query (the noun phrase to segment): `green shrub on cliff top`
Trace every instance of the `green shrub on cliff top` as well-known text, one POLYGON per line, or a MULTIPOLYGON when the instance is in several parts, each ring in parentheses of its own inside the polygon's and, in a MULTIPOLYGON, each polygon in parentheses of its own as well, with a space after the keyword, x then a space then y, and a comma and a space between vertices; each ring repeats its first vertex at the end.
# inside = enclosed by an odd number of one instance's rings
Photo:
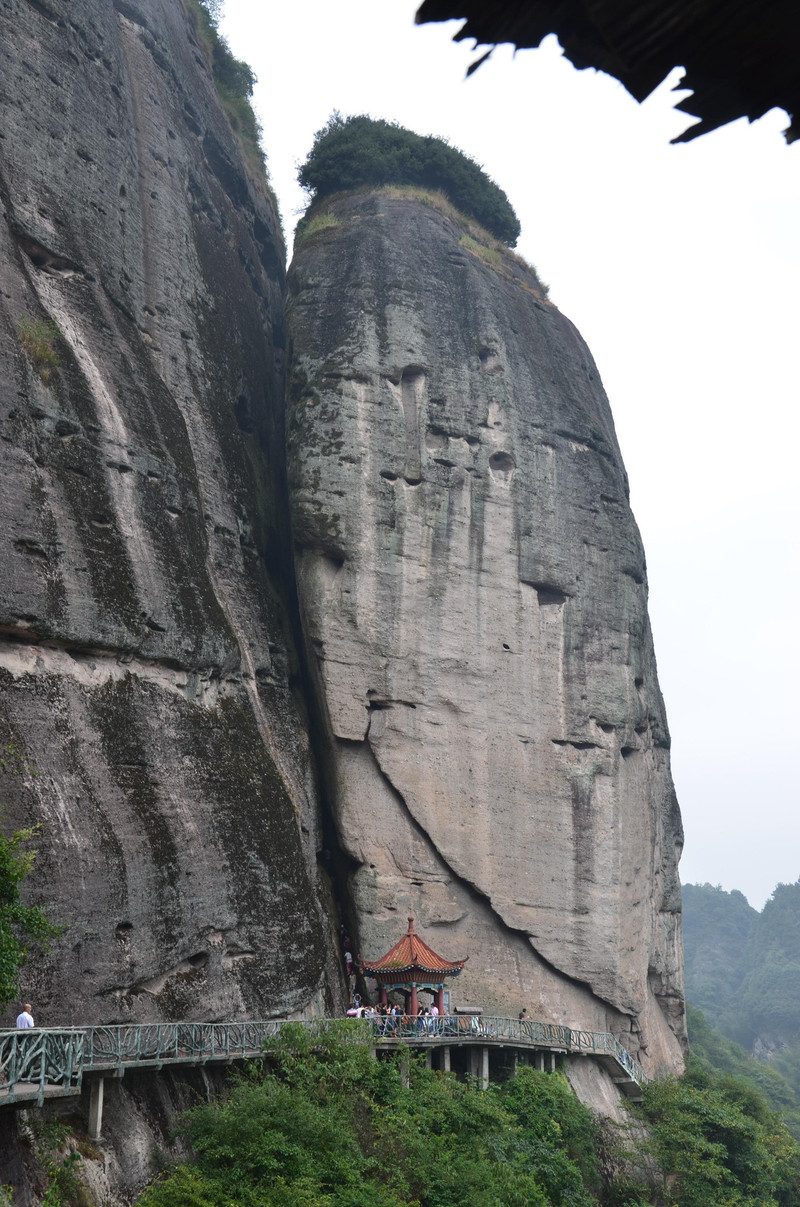
POLYGON ((413 184, 443 191, 456 208, 473 218, 507 246, 514 247, 520 233, 520 223, 505 194, 472 159, 443 140, 432 136, 421 136, 396 124, 362 115, 343 118, 335 112, 324 128, 317 132, 311 152, 299 171, 298 179, 314 200, 338 191, 387 184, 413 184))

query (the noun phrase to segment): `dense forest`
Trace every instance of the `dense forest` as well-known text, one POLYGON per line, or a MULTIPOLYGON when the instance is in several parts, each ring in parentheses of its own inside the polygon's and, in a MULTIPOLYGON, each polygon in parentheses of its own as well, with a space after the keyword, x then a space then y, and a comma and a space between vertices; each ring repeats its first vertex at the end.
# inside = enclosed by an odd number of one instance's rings
MULTIPOLYGON (((708 884, 683 886, 686 998, 705 1015, 705 1026, 741 1046, 751 1057, 748 1075, 758 1068, 762 1070, 762 1088, 776 1087, 775 1074, 785 1077, 792 1100, 783 1108, 796 1112, 800 1094, 800 882, 778 885, 760 913, 751 907, 739 891, 728 892, 708 884)), ((693 1031, 690 1014, 690 1040, 695 1051, 703 1039, 693 1031)))
POLYGON ((196 1106, 184 1119, 183 1128, 194 1158, 165 1170, 142 1196, 139 1207, 523 1207, 753 1207, 800 1207, 800 1147, 762 1095, 739 1079, 714 1072, 705 1061, 693 1062, 685 1076, 650 1084, 628 1127, 601 1124, 574 1096, 564 1076, 520 1068, 515 1078, 482 1092, 473 1084, 426 1069, 423 1062, 372 1059, 366 1044, 353 1043, 350 1023, 333 1023, 311 1036, 304 1027, 286 1027, 268 1052, 266 1064, 235 1080, 226 1099, 196 1106))

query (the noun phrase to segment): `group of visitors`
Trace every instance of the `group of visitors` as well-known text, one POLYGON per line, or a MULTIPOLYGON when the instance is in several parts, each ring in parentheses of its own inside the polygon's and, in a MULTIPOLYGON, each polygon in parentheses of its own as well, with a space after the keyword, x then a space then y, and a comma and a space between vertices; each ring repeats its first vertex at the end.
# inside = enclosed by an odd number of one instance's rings
POLYGON ((367 1018, 377 1023, 379 1032, 384 1035, 399 1034, 408 1034, 413 1031, 432 1033, 437 1030, 437 1024, 440 1014, 437 1006, 433 1004, 429 1007, 422 1007, 416 1015, 411 1015, 402 1007, 396 1004, 380 1003, 374 1006, 362 1004, 360 995, 356 993, 352 996, 351 1004, 347 1012, 347 1017, 367 1018))

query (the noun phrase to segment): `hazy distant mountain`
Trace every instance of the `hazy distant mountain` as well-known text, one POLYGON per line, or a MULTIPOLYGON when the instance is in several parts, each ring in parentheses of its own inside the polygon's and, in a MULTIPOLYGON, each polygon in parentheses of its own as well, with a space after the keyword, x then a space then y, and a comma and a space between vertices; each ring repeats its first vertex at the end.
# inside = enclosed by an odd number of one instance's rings
POLYGON ((740 891, 727 892, 709 884, 683 886, 686 997, 691 1004, 703 1010, 710 1025, 786 1075, 796 1091, 800 1091, 800 883, 778 885, 760 913, 750 906, 740 891))

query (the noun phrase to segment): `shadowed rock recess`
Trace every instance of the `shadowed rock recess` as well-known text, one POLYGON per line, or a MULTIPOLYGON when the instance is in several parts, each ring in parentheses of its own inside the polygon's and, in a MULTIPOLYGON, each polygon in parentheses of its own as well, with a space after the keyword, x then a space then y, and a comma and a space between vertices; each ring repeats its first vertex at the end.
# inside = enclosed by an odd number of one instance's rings
POLYGON ((454 990, 458 1000, 514 1015, 524 1003, 533 1016, 616 1034, 649 1072, 680 1067, 684 1045, 678 861, 683 835, 669 768, 669 740, 648 623, 645 564, 609 407, 591 355, 575 329, 546 299, 533 271, 500 247, 485 247, 447 213, 394 190, 348 196, 325 206, 331 216, 299 245, 289 275, 289 482, 302 619, 327 727, 327 783, 347 864, 362 953, 386 951, 412 913, 435 950, 470 959, 454 990))
POLYGON ((292 645, 283 445, 283 241, 264 184, 253 184, 217 98, 208 59, 189 14, 178 0, 5 1, 0 9, 3 52, 0 158, 2 289, 0 296, 0 745, 17 749, 1 782, 5 826, 42 824, 30 895, 67 928, 50 955, 27 966, 22 985, 42 1025, 157 1019, 230 1019, 330 1009, 341 1005, 342 977, 331 955, 332 908, 317 875, 318 810, 292 645))

